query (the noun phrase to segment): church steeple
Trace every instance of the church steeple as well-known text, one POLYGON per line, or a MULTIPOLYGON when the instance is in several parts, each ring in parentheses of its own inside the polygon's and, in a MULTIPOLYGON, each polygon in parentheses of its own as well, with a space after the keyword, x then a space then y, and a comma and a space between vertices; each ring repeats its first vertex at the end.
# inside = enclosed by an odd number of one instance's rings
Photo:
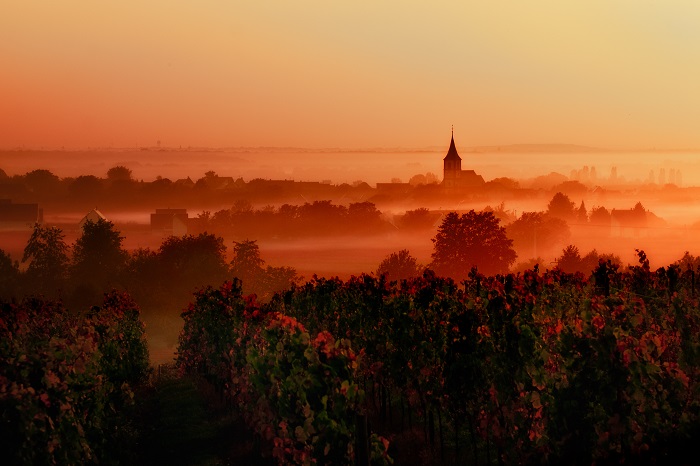
POLYGON ((444 159, 444 174, 442 186, 449 189, 456 188, 466 188, 483 186, 484 182, 483 178, 473 170, 462 170, 462 160, 457 151, 454 140, 454 130, 452 129, 451 139, 449 149, 444 159))
POLYGON ((457 161, 461 162, 461 158, 458 153, 454 142, 454 138, 453 129, 452 131, 451 142, 447 154, 443 160, 446 162, 449 161, 457 161))
POLYGON ((457 181, 461 174, 461 158, 458 153, 454 141, 454 132, 452 127, 451 141, 448 152, 444 158, 444 171, 443 184, 447 187, 453 187, 456 185, 457 181))

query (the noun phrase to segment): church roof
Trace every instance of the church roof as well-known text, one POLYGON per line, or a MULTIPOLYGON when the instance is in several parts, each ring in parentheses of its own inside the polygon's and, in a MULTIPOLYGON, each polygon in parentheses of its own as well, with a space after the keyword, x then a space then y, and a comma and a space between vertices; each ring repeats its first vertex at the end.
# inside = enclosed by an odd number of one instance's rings
POLYGON ((446 161, 454 160, 461 161, 461 157, 459 156, 455 146, 453 134, 452 136, 450 146, 448 152, 443 160, 446 161))

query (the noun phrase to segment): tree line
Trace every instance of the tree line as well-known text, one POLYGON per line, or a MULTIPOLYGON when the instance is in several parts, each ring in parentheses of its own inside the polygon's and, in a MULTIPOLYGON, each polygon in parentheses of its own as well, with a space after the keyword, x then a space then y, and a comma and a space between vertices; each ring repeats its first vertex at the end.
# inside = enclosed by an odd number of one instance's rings
POLYGON ((221 282, 235 275, 245 281, 245 293, 255 293, 264 299, 276 291, 286 288, 297 279, 296 270, 290 267, 265 266, 256 241, 247 240, 233 243, 233 259, 229 262, 226 255, 227 248, 222 238, 210 233, 166 238, 157 250, 143 247, 128 253, 122 246, 123 238, 110 220, 86 221, 81 235, 72 246, 67 244, 62 230, 54 226, 35 225, 24 251, 21 261, 27 263, 26 270, 21 270, 19 261, 13 261, 8 254, 0 249, 0 298, 18 299, 23 296, 42 295, 49 298, 60 298, 71 307, 85 307, 100 302, 103 293, 112 289, 126 290, 144 307, 181 307, 196 289, 221 282))

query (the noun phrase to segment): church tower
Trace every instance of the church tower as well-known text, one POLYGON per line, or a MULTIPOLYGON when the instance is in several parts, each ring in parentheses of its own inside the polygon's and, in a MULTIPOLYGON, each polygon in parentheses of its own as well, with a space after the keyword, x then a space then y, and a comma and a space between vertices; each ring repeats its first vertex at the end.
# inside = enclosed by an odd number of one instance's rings
POLYGON ((447 155, 443 158, 444 167, 443 185, 448 188, 452 188, 459 184, 458 178, 460 177, 461 171, 461 163, 462 161, 455 147, 453 131, 452 129, 452 136, 450 146, 447 155))

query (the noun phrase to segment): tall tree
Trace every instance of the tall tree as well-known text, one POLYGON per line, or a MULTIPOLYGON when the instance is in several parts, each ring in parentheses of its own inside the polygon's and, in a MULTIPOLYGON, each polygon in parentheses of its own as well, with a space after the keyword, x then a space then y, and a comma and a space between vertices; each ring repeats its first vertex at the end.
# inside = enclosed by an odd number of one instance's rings
POLYGON ((543 212, 523 212, 520 217, 506 227, 508 237, 513 239, 515 248, 521 256, 528 255, 531 257, 538 257, 553 252, 567 242, 570 237, 570 229, 567 223, 563 220, 559 218, 551 216, 543 212))
POLYGON ((16 260, 13 262, 10 256, 1 249, 0 250, 0 299, 9 299, 13 297, 18 298, 19 272, 19 265, 16 260))
POLYGON ((558 257, 557 264, 558 268, 565 272, 570 273, 574 273, 582 270, 583 266, 582 261, 578 247, 572 245, 568 245, 562 252, 562 256, 558 257))
POLYGON ((234 257, 231 262, 231 274, 242 281, 245 292, 249 293, 260 289, 263 283, 264 277, 264 271, 263 267, 265 262, 260 256, 259 247, 255 240, 246 240, 239 242, 234 242, 234 257))
POLYGON ((421 271, 416 259, 410 255, 410 251, 403 249, 398 252, 392 253, 381 262, 377 270, 377 275, 379 276, 384 275, 388 281, 395 281, 420 276, 421 271))
POLYGON ((216 286, 224 281, 227 277, 229 272, 225 257, 226 249, 222 238, 212 234, 202 233, 196 236, 188 235, 180 237, 171 236, 162 243, 158 251, 159 265, 159 278, 165 287, 184 296, 189 296, 195 289, 209 285, 216 286))
POLYGON ((54 294, 64 286, 69 264, 68 253, 69 249, 65 242, 65 236, 60 228, 54 227, 44 227, 36 223, 24 251, 22 262, 30 261, 26 274, 30 289, 43 293, 54 294))
POLYGON ((109 286, 114 286, 125 265, 128 255, 122 247, 123 238, 115 228, 113 223, 104 219, 100 219, 96 222, 88 221, 83 225, 82 234, 75 243, 73 254, 73 279, 79 284, 94 286, 98 292, 107 291, 109 286))
POLYGON ((563 219, 570 222, 575 216, 575 203, 566 195, 561 192, 557 192, 549 202, 547 212, 549 215, 563 219))
POLYGON ((260 256, 259 248, 255 240, 247 240, 240 242, 234 242, 234 257, 231 263, 231 272, 233 276, 242 280, 244 293, 255 293, 263 300, 269 299, 275 292, 286 289, 297 280, 297 274, 295 269, 290 267, 276 267, 268 266, 264 268, 265 261, 260 256))
POLYGON ((580 205, 580 206, 576 212, 576 217, 577 223, 581 224, 582 225, 586 225, 588 222, 588 214, 585 205, 585 204, 583 200, 580 205))
POLYGON ((111 168, 107 171, 107 179, 112 182, 121 181, 125 181, 127 182, 132 180, 132 170, 126 167, 119 165, 120 166, 115 166, 111 168))
POLYGON ((460 216, 456 213, 452 212, 447 215, 438 229, 438 233, 432 240, 434 244, 431 267, 438 274, 448 276, 458 280, 465 279, 472 267, 477 267, 481 273, 488 275, 507 272, 510 265, 514 263, 517 256, 512 246, 513 241, 506 236, 506 232, 492 212, 476 212, 472 210, 460 216))

